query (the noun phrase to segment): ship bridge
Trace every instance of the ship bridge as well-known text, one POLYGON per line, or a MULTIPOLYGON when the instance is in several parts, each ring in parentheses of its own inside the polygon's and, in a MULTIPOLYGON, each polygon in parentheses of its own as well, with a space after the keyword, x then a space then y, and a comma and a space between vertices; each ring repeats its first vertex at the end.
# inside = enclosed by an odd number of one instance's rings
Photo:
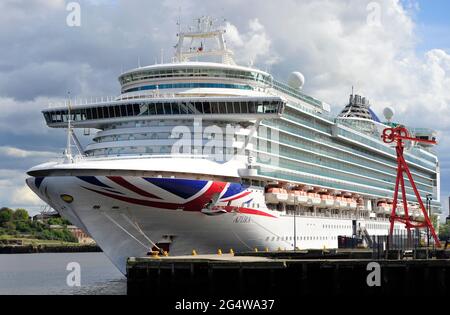
MULTIPOLYGON (((70 121, 73 128, 86 128, 103 129, 104 126, 138 120, 142 121, 167 119, 174 120, 195 120, 193 119, 228 121, 233 122, 245 122, 256 120, 277 118, 282 115, 285 107, 285 102, 279 97, 203 97, 199 98, 154 98, 118 100, 107 102, 101 102, 84 105, 70 106, 70 121)), ((48 126, 56 128, 67 128, 69 120, 69 107, 59 107, 44 110, 43 113, 48 126)))

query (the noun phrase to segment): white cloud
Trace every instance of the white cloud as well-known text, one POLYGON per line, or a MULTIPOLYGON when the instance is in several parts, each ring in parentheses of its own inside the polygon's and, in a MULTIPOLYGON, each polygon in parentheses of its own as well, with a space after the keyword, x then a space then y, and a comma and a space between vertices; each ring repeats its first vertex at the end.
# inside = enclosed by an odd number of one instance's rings
POLYGON ((55 158, 56 156, 57 155, 53 152, 37 151, 31 151, 23 150, 18 148, 6 146, 0 146, 0 156, 4 156, 16 158, 28 158, 32 157, 47 158, 55 158))
POLYGON ((0 207, 4 206, 14 208, 24 207, 27 208, 29 207, 34 208, 44 204, 28 187, 25 182, 27 176, 25 172, 17 170, 0 169, 0 207))
POLYGON ((12 191, 11 202, 14 205, 16 205, 21 206, 19 205, 33 206, 42 205, 43 203, 41 199, 39 199, 37 195, 25 184, 23 184, 23 185, 16 188, 12 191))
POLYGON ((247 27, 249 31, 241 34, 236 26, 228 22, 226 24, 227 36, 227 40, 235 51, 235 60, 239 63, 246 65, 257 63, 264 65, 270 65, 275 63, 280 59, 272 48, 272 43, 267 34, 264 27, 257 18, 249 20, 247 27))

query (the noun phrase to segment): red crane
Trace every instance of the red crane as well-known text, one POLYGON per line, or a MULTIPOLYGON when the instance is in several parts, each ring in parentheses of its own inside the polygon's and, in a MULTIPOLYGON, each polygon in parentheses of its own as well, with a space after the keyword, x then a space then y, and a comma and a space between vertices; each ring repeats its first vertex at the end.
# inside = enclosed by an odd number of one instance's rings
POLYGON ((390 235, 392 238, 395 221, 405 224, 408 230, 408 236, 411 229, 428 228, 432 235, 437 246, 440 247, 440 243, 422 200, 403 155, 404 151, 405 143, 404 141, 411 141, 432 144, 436 144, 436 141, 432 140, 427 140, 411 137, 407 129, 403 126, 399 126, 394 128, 387 128, 383 131, 382 138, 384 142, 389 144, 395 142, 396 142, 397 165, 397 175, 394 193, 393 206, 390 219, 390 235), (404 174, 405 172, 413 189, 421 210, 425 219, 425 221, 412 220, 409 215, 404 178, 404 174), (401 189, 403 204, 405 215, 403 216, 396 215, 399 189, 401 189))

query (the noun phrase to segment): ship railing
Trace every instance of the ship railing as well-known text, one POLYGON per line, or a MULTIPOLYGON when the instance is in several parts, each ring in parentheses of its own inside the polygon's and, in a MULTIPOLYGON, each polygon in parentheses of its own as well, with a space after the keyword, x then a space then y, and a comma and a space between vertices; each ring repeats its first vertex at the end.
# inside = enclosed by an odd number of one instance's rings
MULTIPOLYGON (((290 101, 289 100, 288 105, 308 114, 312 114, 313 115, 329 121, 334 123, 335 118, 330 114, 326 112, 317 110, 317 107, 313 109, 314 108, 309 108, 301 104, 301 102, 297 101, 290 101)), ((269 88, 263 89, 264 92, 273 96, 275 96, 280 97, 279 93, 274 92, 279 90, 272 87, 273 88, 269 88)))
POLYGON ((58 102, 48 102, 48 108, 66 108, 69 106, 73 107, 94 105, 107 104, 113 102, 117 102, 130 100, 141 99, 168 99, 176 97, 176 95, 172 93, 145 93, 141 94, 131 94, 115 96, 102 96, 79 98, 75 98, 62 101, 58 102))
POLYGON ((147 159, 170 158, 175 159, 178 158, 202 159, 213 159, 214 157, 209 155, 191 154, 180 154, 176 155, 170 154, 161 154, 157 155, 151 154, 120 154, 112 155, 103 154, 105 155, 90 156, 92 155, 84 156, 80 155, 76 155, 72 157, 72 161, 75 163, 89 161, 99 161, 123 159, 147 159))
POLYGON ((325 218, 344 219, 352 219, 356 218, 356 214, 337 214, 323 213, 317 212, 319 213, 309 212, 300 212, 296 214, 299 216, 311 218, 318 218, 316 217, 325 218))

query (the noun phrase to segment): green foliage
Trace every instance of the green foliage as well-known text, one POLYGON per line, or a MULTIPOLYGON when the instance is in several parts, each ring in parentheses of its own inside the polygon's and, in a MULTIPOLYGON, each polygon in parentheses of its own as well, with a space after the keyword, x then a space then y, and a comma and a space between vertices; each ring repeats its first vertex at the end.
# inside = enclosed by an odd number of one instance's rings
POLYGON ((16 225, 11 221, 7 222, 5 222, 4 225, 3 225, 8 234, 11 234, 9 233, 8 232, 12 232, 10 233, 14 234, 16 229, 16 225))
POLYGON ((13 216, 14 211, 8 208, 4 207, 0 209, 0 226, 4 226, 4 224, 11 221, 13 216))
POLYGON ((450 223, 446 224, 442 224, 439 229, 439 237, 440 239, 446 241, 444 240, 450 239, 450 223))
POLYGON ((15 224, 15 229, 19 232, 24 233, 28 233, 32 231, 32 229, 29 222, 23 221, 17 221, 15 224))
POLYGON ((13 220, 16 221, 29 221, 29 216, 28 212, 24 209, 16 209, 13 214, 13 220))
POLYGON ((59 240, 67 242, 72 242, 76 243, 77 239, 66 229, 54 230, 50 230, 46 229, 36 235, 37 239, 50 240, 59 240))
POLYGON ((76 238, 66 227, 71 224, 69 221, 59 217, 50 218, 44 223, 30 220, 27 210, 23 209, 18 209, 14 211, 8 208, 0 208, 0 237, 3 235, 7 235, 19 237, 28 237, 46 240, 55 240, 67 242, 77 242, 76 238), (63 227, 62 229, 54 230, 49 228, 51 225, 59 225, 63 227))
POLYGON ((59 225, 63 226, 68 225, 67 222, 67 220, 64 220, 64 219, 60 217, 55 217, 57 218, 49 218, 47 222, 48 225, 59 225))

